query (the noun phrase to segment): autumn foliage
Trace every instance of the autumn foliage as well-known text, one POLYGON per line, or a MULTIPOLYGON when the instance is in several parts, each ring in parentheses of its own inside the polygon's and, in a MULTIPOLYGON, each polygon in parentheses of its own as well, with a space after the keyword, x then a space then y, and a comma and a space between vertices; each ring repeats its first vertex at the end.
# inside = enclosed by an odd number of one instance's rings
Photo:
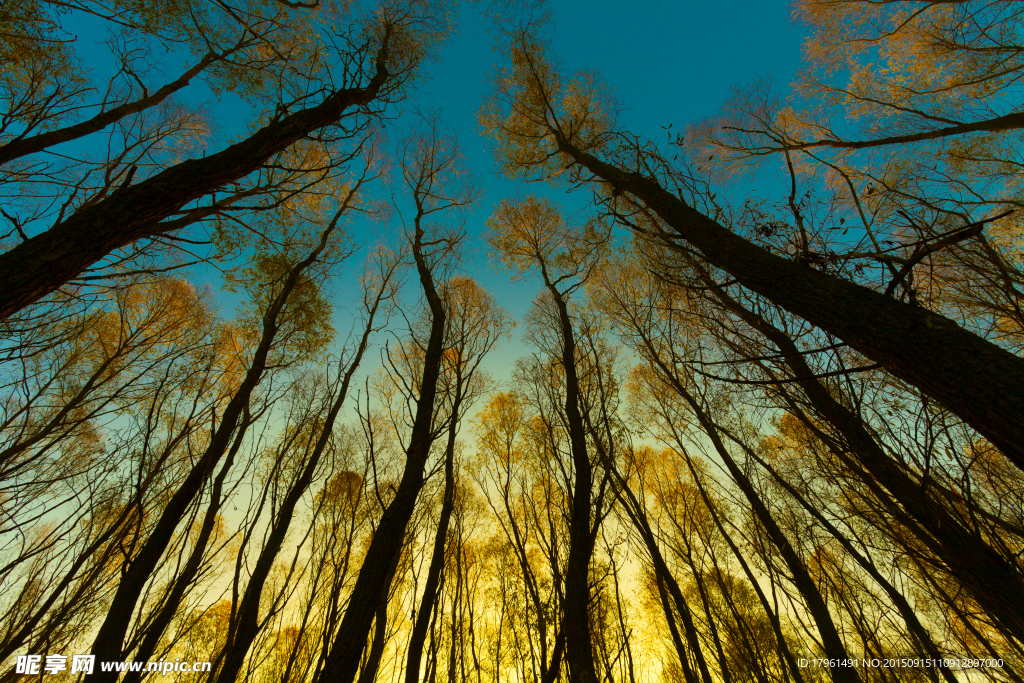
MULTIPOLYGON (((715 114, 657 141, 620 124, 624 108, 596 71, 565 69, 549 13, 541 2, 490 2, 467 8, 445 0, 27 1, 0 6, 0 408, 0 683, 29 674, 27 657, 93 653, 98 662, 208 662, 211 670, 174 673, 194 683, 521 682, 834 683, 1020 683, 1024 670, 1024 334, 1020 200, 1020 85, 1024 15, 1017 3, 798 0, 791 11, 804 36, 804 68, 794 83, 740 83, 715 114), (475 132, 449 129, 442 113, 417 104, 460 12, 486 9, 499 50, 477 118, 498 172, 537 183, 493 199, 487 217, 474 214, 484 186, 461 147, 475 132), (104 81, 83 64, 72 21, 104 26, 113 73, 104 81), (228 144, 193 94, 199 82, 251 116, 228 144), (768 172, 783 178, 770 197, 745 191, 768 172), (574 214, 560 191, 585 191, 594 201, 574 214), (529 307, 507 291, 530 291, 529 307)), ((97 667, 88 680, 140 683, 158 673, 97 667)))

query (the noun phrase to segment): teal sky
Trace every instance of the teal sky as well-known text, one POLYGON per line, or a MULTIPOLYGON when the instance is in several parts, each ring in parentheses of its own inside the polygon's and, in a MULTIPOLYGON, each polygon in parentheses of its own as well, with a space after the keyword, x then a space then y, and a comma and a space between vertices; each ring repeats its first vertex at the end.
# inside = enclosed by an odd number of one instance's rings
MULTIPOLYGON (((567 69, 587 68, 599 72, 624 107, 619 121, 624 129, 653 138, 665 135, 660 127, 671 124, 677 132, 688 123, 714 113, 733 87, 762 75, 770 75, 784 87, 799 67, 805 28, 792 22, 788 3, 747 0, 720 0, 713 2, 646 0, 615 2, 608 0, 553 0, 553 48, 567 69)), ((490 265, 482 238, 484 224, 494 205, 504 198, 533 191, 543 193, 560 203, 567 214, 584 209, 591 201, 586 191, 570 196, 546 186, 529 187, 498 175, 475 117, 489 89, 489 76, 502 56, 493 49, 487 21, 472 2, 464 4, 456 33, 439 51, 439 60, 427 66, 428 77, 402 106, 403 111, 440 109, 447 125, 458 133, 470 170, 479 180, 484 193, 481 202, 467 214, 468 248, 464 270, 494 294, 499 302, 520 321, 540 287, 536 281, 509 282, 508 274, 490 265)), ((199 81, 180 94, 185 100, 209 102, 215 132, 209 150, 216 151, 244 132, 250 109, 231 94, 218 99, 199 81)), ((99 84, 109 67, 109 54, 98 43, 106 37, 106 28, 93 18, 77 16, 69 30, 78 36, 80 54, 95 71, 99 84)), ((509 379, 515 358, 530 352, 519 340, 521 327, 512 341, 503 343, 489 359, 488 368, 498 381, 509 379)), ((337 286, 335 325, 342 336, 352 323, 347 308, 358 301, 353 281, 345 276, 337 286)), ((382 226, 356 223, 353 236, 357 242, 367 244, 378 240, 382 226)), ((194 278, 219 290, 218 277, 211 267, 195 270, 194 278)), ((233 308, 236 298, 220 291, 216 296, 226 314, 233 308)), ((180 69, 173 57, 164 63, 164 74, 169 77, 180 69)))
MULTIPOLYGON (((671 124, 676 132, 694 120, 713 114, 729 94, 730 88, 762 75, 770 75, 781 85, 787 84, 800 66, 801 49, 806 27, 793 23, 789 3, 745 0, 720 0, 716 2, 634 0, 630 2, 559 0, 553 3, 553 47, 566 68, 597 70, 625 108, 619 120, 625 129, 652 138, 663 134, 661 127, 671 124)), ((476 251, 470 255, 469 271, 519 320, 539 290, 539 283, 530 281, 509 283, 508 274, 489 265, 480 235, 493 206, 507 196, 533 191, 548 194, 571 212, 590 204, 590 196, 583 191, 571 196, 539 186, 531 188, 498 175, 476 121, 476 114, 489 89, 488 76, 502 56, 493 50, 485 19, 471 8, 463 11, 457 35, 441 51, 441 63, 430 67, 431 79, 424 84, 416 106, 442 109, 448 125, 457 130, 472 171, 481 179, 485 197, 468 219, 470 244, 476 251)), ((530 351, 519 343, 519 329, 515 340, 498 348, 488 364, 496 379, 508 378, 515 358, 530 351)))

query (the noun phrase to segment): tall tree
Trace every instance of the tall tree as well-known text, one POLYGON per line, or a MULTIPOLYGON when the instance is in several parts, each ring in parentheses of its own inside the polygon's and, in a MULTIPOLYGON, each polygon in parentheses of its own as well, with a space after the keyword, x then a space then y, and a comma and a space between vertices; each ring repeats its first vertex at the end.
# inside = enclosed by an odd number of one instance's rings
POLYGON ((444 450, 444 491, 427 574, 409 642, 405 674, 406 683, 419 683, 423 649, 439 592, 444 588, 446 573, 445 568, 450 524, 455 507, 457 486, 455 463, 456 441, 463 418, 480 391, 480 363, 502 337, 507 335, 510 325, 506 312, 495 304, 491 296, 470 279, 452 277, 442 292, 449 322, 444 363, 445 392, 448 396, 447 439, 444 450))
POLYGON ((415 383, 416 393, 402 476, 394 495, 377 527, 361 567, 345 613, 317 679, 351 683, 356 677, 362 652, 379 604, 390 588, 390 574, 387 570, 400 550, 424 480, 426 463, 440 431, 435 419, 438 388, 444 358, 447 315, 438 280, 456 255, 461 235, 427 234, 437 214, 466 206, 476 199, 477 189, 461 175, 461 156, 454 138, 441 129, 437 117, 428 117, 418 131, 412 133, 403 140, 399 154, 402 176, 415 207, 410 233, 411 251, 422 292, 430 313, 429 330, 422 348, 422 370, 415 383))
MULTIPOLYGON (((302 319, 302 303, 293 301, 288 310, 289 299, 296 292, 315 305, 315 285, 304 273, 315 264, 327 247, 346 209, 344 204, 321 233, 318 241, 308 255, 292 264, 280 258, 266 262, 269 293, 265 294, 266 307, 261 320, 261 335, 243 379, 227 404, 205 450, 198 458, 160 513, 158 520, 124 572, 93 645, 93 652, 100 661, 115 661, 123 658, 125 635, 141 594, 178 526, 215 467, 230 449, 245 424, 242 420, 270 364, 283 360, 272 356, 277 335, 302 319)), ((117 679, 117 672, 100 672, 96 674, 109 682, 117 679)))
POLYGON ((379 13, 371 16, 351 52, 340 54, 342 81, 321 90, 322 101, 290 113, 290 106, 304 105, 309 98, 305 93, 294 102, 283 103, 269 123, 246 139, 212 155, 180 162, 132 186, 133 171, 126 175, 118 188, 78 209, 41 234, 24 240, 0 256, 0 277, 6 285, 0 297, 0 316, 7 317, 55 290, 115 250, 140 240, 172 232, 181 225, 167 220, 191 202, 212 193, 259 170, 271 157, 325 128, 345 124, 343 119, 352 118, 351 127, 357 130, 367 125, 368 106, 378 101, 383 105, 399 97, 405 83, 413 77, 426 48, 415 41, 441 37, 444 29, 443 8, 420 8, 416 0, 410 0, 409 4, 383 7, 379 13))
POLYGON ((675 193, 665 188, 678 179, 662 158, 637 139, 614 130, 614 113, 591 73, 564 83, 544 42, 526 29, 508 38, 513 67, 496 79, 496 91, 482 112, 483 121, 498 143, 498 154, 507 172, 534 177, 552 177, 557 174, 602 188, 611 212, 632 216, 633 225, 671 250, 697 249, 703 259, 757 293, 841 339, 897 377, 920 388, 981 433, 1017 465, 1024 469, 1024 392, 1024 361, 941 316, 853 282, 813 269, 805 263, 772 254, 697 210, 683 198, 684 188, 675 193))
POLYGON ((519 275, 534 269, 539 272, 549 300, 554 307, 560 346, 560 363, 565 375, 564 411, 571 450, 574 478, 572 496, 569 555, 566 568, 563 628, 566 640, 566 654, 571 680, 589 683, 598 681, 594 663, 588 608, 591 603, 590 586, 590 566, 595 540, 592 525, 592 490, 594 483, 593 470, 581 408, 581 392, 576 334, 568 303, 571 294, 585 284, 607 240, 593 224, 580 234, 569 228, 551 205, 532 198, 519 203, 503 202, 496 210, 490 222, 491 230, 489 239, 496 252, 519 275))
MULTIPOLYGON (((307 432, 302 438, 303 444, 289 444, 281 449, 280 458, 292 460, 300 447, 306 448, 304 456, 272 517, 270 530, 255 563, 228 634, 227 652, 216 679, 225 683, 236 680, 259 629, 259 612, 264 588, 291 524, 300 500, 308 490, 318 472, 322 470, 321 463, 332 440, 335 423, 348 395, 352 380, 370 343, 371 336, 383 326, 380 318, 386 318, 386 311, 381 310, 394 295, 393 279, 398 262, 383 261, 379 273, 372 273, 364 281, 368 286, 364 301, 364 327, 353 350, 339 365, 338 377, 332 384, 330 401, 324 414, 315 416, 308 424, 297 425, 296 430, 307 432)), ((293 470, 294 464, 284 470, 293 470)))

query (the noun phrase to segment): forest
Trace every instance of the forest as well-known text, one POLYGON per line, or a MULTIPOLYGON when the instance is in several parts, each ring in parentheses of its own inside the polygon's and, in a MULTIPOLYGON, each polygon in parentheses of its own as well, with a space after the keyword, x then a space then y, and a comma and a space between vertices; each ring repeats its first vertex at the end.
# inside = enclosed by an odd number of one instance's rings
MULTIPOLYGON (((564 38, 582 7, 524 0, 0 0, 0 681, 339 683, 1024 683, 1024 3, 1011 0, 802 0, 736 4, 773 12, 790 27, 777 40, 798 55, 791 73, 763 74, 771 49, 721 47, 749 76, 729 83, 709 65, 692 65, 725 96, 695 92, 674 66, 648 62, 628 100, 564 38), (698 100, 704 115, 652 125, 634 123, 661 101, 698 100), (462 39, 486 45, 485 58, 450 57, 462 39)), ((733 26, 662 21, 676 51, 703 34, 728 42, 733 26)), ((628 11, 655 29, 668 5, 696 14, 698 2, 635 2, 628 11)), ((636 37, 597 47, 618 60, 647 48, 636 37)))

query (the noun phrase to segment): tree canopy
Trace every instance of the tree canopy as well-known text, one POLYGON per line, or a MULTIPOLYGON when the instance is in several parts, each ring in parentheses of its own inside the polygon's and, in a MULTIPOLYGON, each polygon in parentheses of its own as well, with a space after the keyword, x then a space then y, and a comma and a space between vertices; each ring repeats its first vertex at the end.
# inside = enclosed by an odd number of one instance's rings
MULTIPOLYGON (((725 96, 676 130, 670 120, 648 130, 641 113, 707 93, 671 93, 684 75, 651 61, 631 91, 574 55, 570 35, 587 17, 538 0, 457 3, 446 0, 30 0, 0 3, 0 485, 0 683, 27 676, 137 683, 171 674, 196 683, 444 683, 818 683, 1019 683, 1024 672, 1024 268, 1021 235, 1022 11, 1013 1, 797 0, 786 10, 803 58, 798 72, 763 75, 755 46, 706 57, 749 62, 746 81, 709 83, 725 96), (491 62, 464 59, 466 21, 493 47, 491 62), (451 61, 485 79, 439 83, 451 61)), ((645 2, 616 11, 623 38, 603 51, 656 54, 669 6, 645 2), (634 20, 648 26, 648 45, 625 37, 634 20)), ((727 24, 679 26, 679 41, 742 32, 740 15, 727 24)))

